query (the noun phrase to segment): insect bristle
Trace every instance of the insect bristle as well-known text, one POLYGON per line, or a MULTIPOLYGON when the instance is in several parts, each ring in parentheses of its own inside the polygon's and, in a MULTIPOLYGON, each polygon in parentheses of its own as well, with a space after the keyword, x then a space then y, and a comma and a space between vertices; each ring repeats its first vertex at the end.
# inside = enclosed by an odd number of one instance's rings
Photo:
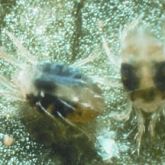
POLYGON ((74 67, 82 67, 91 62, 98 58, 99 57, 95 54, 92 55, 91 53, 90 55, 87 55, 89 56, 83 59, 78 60, 71 65, 74 67))
POLYGON ((26 52, 28 56, 30 53, 27 52, 19 41, 15 38, 13 34, 9 32, 6 32, 9 37, 13 42, 19 49, 20 50, 22 50, 21 59, 17 60, 19 59, 15 58, 7 53, 1 48, 0 51, 0 58, 9 64, 11 64, 15 71, 13 71, 11 79, 9 80, 4 76, 1 75, 1 84, 6 87, 8 91, 12 94, 17 96, 19 96, 14 98, 21 98, 17 100, 25 100, 25 96, 28 89, 27 90, 27 85, 24 84, 27 84, 29 81, 30 76, 30 72, 29 74, 28 71, 29 69, 29 72, 34 68, 32 68, 32 64, 35 62, 30 60, 30 61, 28 60, 32 58, 30 57, 26 57, 26 52), (26 74, 28 73, 28 75, 26 74))
POLYGON ((1 59, 12 65, 12 66, 17 68, 21 68, 18 61, 14 58, 13 58, 6 53, 5 52, 1 47, 0 50, 0 59, 1 59))
POLYGON ((21 57, 22 62, 24 62, 26 64, 36 64, 37 60, 23 45, 20 40, 17 39, 11 32, 7 31, 6 32, 6 33, 10 40, 12 41, 16 48, 17 54, 18 55, 22 56, 21 57))

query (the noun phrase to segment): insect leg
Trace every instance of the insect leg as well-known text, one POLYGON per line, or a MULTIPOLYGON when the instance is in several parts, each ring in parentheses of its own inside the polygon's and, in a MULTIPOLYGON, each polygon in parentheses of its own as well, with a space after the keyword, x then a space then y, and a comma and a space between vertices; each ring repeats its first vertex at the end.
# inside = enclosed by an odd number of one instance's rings
POLYGON ((138 131, 135 136, 135 138, 137 142, 138 147, 137 148, 138 153, 139 155, 141 143, 142 137, 145 131, 144 121, 145 123, 145 121, 142 113, 140 109, 135 109, 137 117, 138 127, 138 131))

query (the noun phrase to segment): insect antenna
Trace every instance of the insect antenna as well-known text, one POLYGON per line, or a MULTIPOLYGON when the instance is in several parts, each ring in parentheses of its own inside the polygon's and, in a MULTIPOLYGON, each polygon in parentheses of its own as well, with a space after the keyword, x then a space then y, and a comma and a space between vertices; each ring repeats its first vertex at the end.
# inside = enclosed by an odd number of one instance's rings
POLYGON ((100 32, 101 37, 100 35, 102 42, 102 46, 105 53, 107 57, 110 64, 115 66, 115 68, 119 69, 121 63, 121 59, 117 56, 114 55, 116 54, 113 54, 111 49, 110 48, 108 42, 108 38, 107 40, 106 35, 104 31, 104 23, 101 21, 99 21, 98 24, 98 28, 100 32))
POLYGON ((89 139, 90 139, 89 135, 82 129, 77 126, 69 120, 67 118, 63 117, 63 115, 58 111, 57 113, 60 118, 66 123, 73 127, 74 128, 75 128, 81 132, 89 139))
POLYGON ((95 53, 94 55, 90 55, 86 58, 78 60, 74 63, 72 65, 75 67, 81 67, 86 64, 92 61, 97 58, 97 56, 95 53))
POLYGON ((61 99, 59 99, 61 103, 62 103, 69 108, 70 108, 74 111, 76 111, 76 109, 65 101, 61 99))
MULTIPOLYGON (((63 116, 58 110, 57 113, 57 114, 62 120, 63 121, 69 125, 77 129, 81 132, 89 138, 87 139, 91 139, 89 137, 89 135, 87 135, 87 133, 83 130, 70 121, 64 117, 63 116)), ((37 102, 36 105, 37 106, 43 111, 41 112, 45 112, 43 113, 48 116, 49 118, 50 116, 50 120, 51 118, 54 122, 55 120, 56 125, 58 123, 57 119, 50 113, 44 108, 40 102, 37 102)))
POLYGON ((55 117, 44 108, 40 102, 38 102, 37 101, 36 106, 40 108, 45 115, 46 115, 51 119, 57 123, 57 121, 55 117))

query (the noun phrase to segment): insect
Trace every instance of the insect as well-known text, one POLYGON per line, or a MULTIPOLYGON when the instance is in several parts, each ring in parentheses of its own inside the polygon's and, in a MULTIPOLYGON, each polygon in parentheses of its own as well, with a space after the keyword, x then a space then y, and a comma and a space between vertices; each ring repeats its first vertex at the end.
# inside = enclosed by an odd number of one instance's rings
POLYGON ((145 119, 145 114, 150 114, 150 119, 148 129, 153 138, 155 134, 155 127, 160 117, 164 113, 165 99, 165 56, 164 47, 162 43, 154 37, 151 33, 147 31, 143 25, 138 25, 140 24, 134 21, 131 25, 129 25, 123 33, 121 45, 121 54, 122 58, 121 67, 120 72, 121 70, 121 77, 122 83, 125 89, 131 104, 131 108, 126 116, 128 120, 130 114, 132 110, 135 110, 137 117, 138 127, 138 131, 135 137, 137 141, 138 147, 138 151, 141 144, 141 140, 146 128, 145 125, 146 117, 145 119))
MULTIPOLYGON (((6 88, 2 89, 1 96, 5 95, 10 97, 12 101, 27 105, 22 109, 22 113, 29 114, 29 119, 33 120, 34 117, 37 121, 39 117, 43 119, 43 124, 40 120, 39 124, 46 127, 51 130, 52 129, 53 134, 62 134, 59 138, 63 135, 68 137, 64 132, 63 128, 68 126, 76 129, 83 132, 79 125, 88 123, 93 119, 97 117, 102 111, 104 106, 104 102, 101 94, 101 90, 96 83, 91 80, 90 78, 83 75, 79 69, 73 65, 73 66, 51 62, 40 62, 31 55, 10 32, 6 32, 9 37, 13 42, 16 46, 18 50, 22 53, 21 61, 12 58, 1 50, 0 55, 1 59, 3 59, 14 66, 16 71, 15 72, 10 80, 5 77, 6 76, 1 75, 1 80, 0 85, 6 88), (56 127, 61 126, 63 127, 53 130, 53 126, 56 127), (45 126, 48 124, 49 122, 49 126, 45 126)), ((91 57, 88 59, 82 60, 79 65, 86 63, 90 61, 91 57)), ((37 133, 39 128, 35 128, 37 133)))

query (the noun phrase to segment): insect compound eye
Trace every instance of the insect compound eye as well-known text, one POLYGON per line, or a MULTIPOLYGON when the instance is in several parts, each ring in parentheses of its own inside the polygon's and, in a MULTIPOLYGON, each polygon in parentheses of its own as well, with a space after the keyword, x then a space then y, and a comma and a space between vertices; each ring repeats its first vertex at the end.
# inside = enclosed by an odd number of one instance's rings
POLYGON ((155 73, 154 80, 156 87, 160 90, 165 90, 165 62, 159 62, 161 63, 157 63, 155 66, 156 72, 155 73))
POLYGON ((122 63, 121 68, 121 72, 122 82, 124 86, 126 89, 131 91, 136 89, 137 88, 139 84, 139 80, 137 76, 136 77, 135 68, 131 65, 126 63, 122 63))

